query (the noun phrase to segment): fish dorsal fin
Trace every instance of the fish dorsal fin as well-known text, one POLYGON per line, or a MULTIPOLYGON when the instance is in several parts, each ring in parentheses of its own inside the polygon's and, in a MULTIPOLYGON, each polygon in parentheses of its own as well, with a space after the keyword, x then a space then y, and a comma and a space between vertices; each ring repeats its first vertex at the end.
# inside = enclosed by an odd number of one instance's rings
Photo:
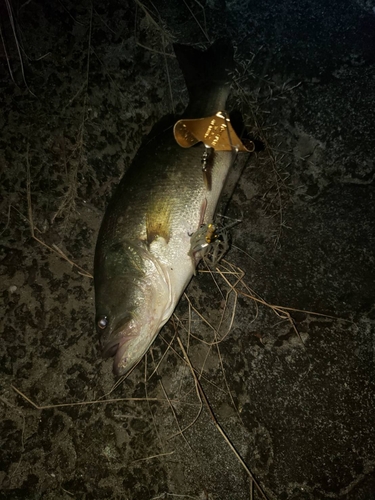
POLYGON ((235 149, 242 152, 252 152, 256 149, 254 143, 251 141, 245 146, 234 130, 229 118, 225 112, 220 111, 210 117, 194 119, 182 119, 176 122, 174 126, 174 135, 177 142, 182 148, 188 148, 202 141, 208 147, 214 148, 217 151, 231 151, 235 149))

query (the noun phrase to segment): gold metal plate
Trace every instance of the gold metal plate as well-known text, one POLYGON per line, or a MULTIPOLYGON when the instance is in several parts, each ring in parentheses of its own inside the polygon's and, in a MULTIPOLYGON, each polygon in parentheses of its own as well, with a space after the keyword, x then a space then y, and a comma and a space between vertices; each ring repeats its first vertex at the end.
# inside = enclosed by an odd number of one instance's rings
POLYGON ((177 121, 174 127, 174 135, 177 142, 182 148, 188 148, 202 141, 208 147, 214 148, 217 151, 231 151, 234 149, 244 152, 252 152, 256 149, 254 143, 250 141, 246 147, 237 135, 232 126, 229 119, 224 112, 219 111, 217 114, 210 117, 195 119, 185 119, 177 121))

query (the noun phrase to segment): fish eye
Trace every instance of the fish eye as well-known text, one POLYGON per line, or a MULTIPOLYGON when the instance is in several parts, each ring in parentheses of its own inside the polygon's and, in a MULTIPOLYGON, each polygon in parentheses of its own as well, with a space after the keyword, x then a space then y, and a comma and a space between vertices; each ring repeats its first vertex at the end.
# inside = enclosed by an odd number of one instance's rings
POLYGON ((109 321, 107 316, 103 316, 98 319, 97 324, 100 329, 105 329, 108 325, 109 321))

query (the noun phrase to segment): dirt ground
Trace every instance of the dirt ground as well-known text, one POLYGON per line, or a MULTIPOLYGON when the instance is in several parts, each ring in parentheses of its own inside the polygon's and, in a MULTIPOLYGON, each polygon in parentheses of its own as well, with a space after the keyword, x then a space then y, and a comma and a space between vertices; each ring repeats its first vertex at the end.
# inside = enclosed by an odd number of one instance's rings
POLYGON ((375 282, 375 195, 374 186, 375 14, 373 1, 365 0, 300 1, 168 0, 65 1, 13 1, 0 3, 1 42, 0 47, 0 177, 1 181, 0 250, 1 341, 0 346, 0 499, 95 499, 298 500, 375 500, 374 302, 375 282), (264 144, 264 149, 247 159, 242 156, 232 175, 242 173, 226 210, 227 220, 242 220, 231 230, 233 247, 214 273, 202 264, 175 312, 144 359, 126 380, 113 378, 110 360, 103 361, 94 327, 93 256, 97 232, 110 196, 150 127, 166 113, 183 111, 188 96, 172 48, 173 41, 201 46, 228 34, 235 44, 237 65, 228 109, 240 110, 250 134, 264 144), (197 389, 193 367, 209 403, 211 414, 197 389))

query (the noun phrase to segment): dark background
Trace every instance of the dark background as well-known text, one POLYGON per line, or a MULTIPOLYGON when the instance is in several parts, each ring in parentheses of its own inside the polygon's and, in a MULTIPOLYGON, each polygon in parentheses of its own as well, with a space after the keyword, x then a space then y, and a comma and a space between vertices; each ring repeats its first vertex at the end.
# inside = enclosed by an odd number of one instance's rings
MULTIPOLYGON (((1 283, 0 404, 0 499, 158 499, 242 500, 261 498, 238 461, 200 404, 189 367, 183 362, 176 335, 180 335, 195 369, 202 370, 202 383, 216 417, 270 499, 318 499, 365 500, 375 499, 374 376, 374 268, 374 185, 375 15, 372 1, 224 1, 216 0, 77 2, 67 0, 12 2, 0 2, 1 33, 0 54, 0 179, 1 183, 0 256, 1 283), (198 314, 218 328, 228 288, 220 275, 214 275, 223 296, 203 265, 186 292, 195 312, 185 296, 149 353, 129 378, 112 391, 109 398, 173 398, 173 407, 164 401, 127 401, 36 410, 12 389, 12 384, 39 405, 93 401, 109 393, 114 383, 110 361, 102 361, 94 331, 93 281, 51 250, 55 245, 76 264, 91 272, 97 231, 109 197, 151 126, 166 113, 183 110, 188 95, 172 49, 173 41, 203 47, 221 36, 229 36, 235 45, 237 66, 228 108, 241 110, 248 131, 266 147, 252 156, 243 171, 226 213, 229 218, 243 220, 231 230, 234 244, 220 270, 243 269, 243 283, 268 304, 315 312, 321 315, 290 311, 291 318, 251 299, 241 284, 230 294, 220 333, 230 332, 216 347, 212 331, 198 314), (35 236, 51 249, 32 238, 30 227, 31 215, 35 236), (178 430, 189 426, 182 437, 178 430)), ((242 156, 236 171, 246 162, 242 156)))

